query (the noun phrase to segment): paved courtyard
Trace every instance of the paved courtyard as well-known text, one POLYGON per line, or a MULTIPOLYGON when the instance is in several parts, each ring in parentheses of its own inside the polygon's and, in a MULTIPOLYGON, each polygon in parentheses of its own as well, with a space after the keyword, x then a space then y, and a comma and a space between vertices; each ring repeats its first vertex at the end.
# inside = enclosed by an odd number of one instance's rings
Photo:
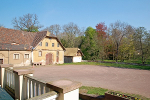
POLYGON ((142 95, 150 98, 150 71, 144 70, 128 69, 109 67, 98 66, 92 65, 63 65, 59 66, 55 65, 49 65, 51 66, 46 66, 36 67, 32 68, 35 70, 34 73, 34 77, 48 82, 61 79, 67 79, 80 82, 85 86, 87 86, 100 87, 118 91, 127 92, 129 93, 140 94, 142 95))

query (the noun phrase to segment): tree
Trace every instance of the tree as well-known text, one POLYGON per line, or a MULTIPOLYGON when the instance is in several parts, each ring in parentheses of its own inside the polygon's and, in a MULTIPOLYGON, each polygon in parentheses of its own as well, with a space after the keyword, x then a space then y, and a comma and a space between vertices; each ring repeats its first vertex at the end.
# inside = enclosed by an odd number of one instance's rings
POLYGON ((62 27, 58 24, 54 24, 56 25, 50 25, 52 26, 48 27, 45 29, 43 30, 46 30, 52 33, 57 36, 59 35, 61 28, 62 27))
POLYGON ((115 58, 114 54, 115 56, 115 44, 113 40, 112 36, 108 36, 107 43, 106 41, 107 45, 105 49, 107 58, 107 59, 112 60, 116 59, 115 58))
POLYGON ((96 35, 100 38, 106 38, 107 37, 106 33, 107 27, 104 22, 102 22, 96 25, 96 31, 98 35, 96 35))
POLYGON ((85 36, 83 40, 83 43, 81 45, 81 49, 84 55, 83 59, 93 60, 97 59, 99 55, 97 45, 97 37, 96 30, 91 27, 88 27, 85 32, 85 36))
POLYGON ((145 64, 146 60, 150 55, 150 32, 148 33, 146 29, 144 27, 140 27, 136 29, 136 31, 133 36, 134 42, 135 47, 138 52, 139 50, 138 55, 141 56, 142 62, 142 64, 145 64))
POLYGON ((97 24, 96 27, 97 37, 98 41, 97 39, 98 52, 101 54, 99 54, 101 59, 103 60, 105 55, 106 55, 106 52, 105 51, 107 43, 106 44, 107 40, 106 42, 107 35, 106 34, 107 27, 104 22, 97 24))
POLYGON ((119 56, 121 61, 123 62, 125 59, 128 60, 133 56, 135 49, 134 50, 133 39, 132 41, 133 34, 129 34, 131 35, 128 35, 122 39, 122 41, 119 48, 120 54, 119 56))
POLYGON ((15 29, 26 31, 31 32, 37 32, 40 27, 41 29, 42 25, 39 24, 38 18, 36 14, 31 14, 27 13, 29 14, 23 15, 21 18, 20 16, 18 20, 16 17, 12 20, 12 23, 15 29))
POLYGON ((64 44, 65 46, 66 47, 70 48, 75 47, 75 41, 76 43, 75 39, 80 33, 80 29, 79 28, 76 24, 72 23, 70 23, 63 26, 63 33, 61 35, 61 39, 62 43, 66 43, 64 44))
POLYGON ((119 52, 119 48, 121 44, 123 37, 127 36, 126 35, 131 33, 132 31, 131 32, 132 27, 129 25, 125 23, 123 23, 119 21, 116 22, 111 24, 109 30, 110 33, 112 37, 113 41, 114 42, 116 47, 116 51, 115 55, 116 61, 117 63, 119 52))

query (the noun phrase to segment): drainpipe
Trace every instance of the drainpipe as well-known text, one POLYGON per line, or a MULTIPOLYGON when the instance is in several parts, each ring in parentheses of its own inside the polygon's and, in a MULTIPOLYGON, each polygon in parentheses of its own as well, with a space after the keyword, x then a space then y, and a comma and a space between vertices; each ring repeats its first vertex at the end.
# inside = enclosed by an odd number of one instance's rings
POLYGON ((31 46, 31 65, 33 62, 33 46, 31 46))

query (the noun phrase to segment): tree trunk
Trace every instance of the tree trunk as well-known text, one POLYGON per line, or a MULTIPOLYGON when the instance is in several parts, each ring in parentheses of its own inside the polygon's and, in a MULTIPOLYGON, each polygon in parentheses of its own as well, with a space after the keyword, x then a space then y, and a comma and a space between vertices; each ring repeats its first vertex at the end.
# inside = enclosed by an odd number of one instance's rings
POLYGON ((117 47, 116 58, 116 62, 118 62, 118 54, 119 46, 117 42, 117 47))

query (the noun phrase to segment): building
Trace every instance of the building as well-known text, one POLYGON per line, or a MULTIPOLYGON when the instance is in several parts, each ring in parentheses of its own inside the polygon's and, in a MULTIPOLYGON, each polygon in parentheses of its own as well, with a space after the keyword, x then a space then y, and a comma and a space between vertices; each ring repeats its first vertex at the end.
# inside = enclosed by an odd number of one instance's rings
POLYGON ((32 64, 33 63, 40 63, 43 65, 56 64, 60 64, 64 63, 64 54, 65 48, 55 35, 47 31, 37 32, 33 33, 19 30, 9 29, 1 27, 0 30, 0 64, 12 64, 15 66, 27 66, 32 64))
POLYGON ((77 62, 81 62, 82 60, 83 53, 82 52, 79 48, 66 48, 65 55, 64 53, 65 58, 64 56, 64 62, 66 63, 77 62))

